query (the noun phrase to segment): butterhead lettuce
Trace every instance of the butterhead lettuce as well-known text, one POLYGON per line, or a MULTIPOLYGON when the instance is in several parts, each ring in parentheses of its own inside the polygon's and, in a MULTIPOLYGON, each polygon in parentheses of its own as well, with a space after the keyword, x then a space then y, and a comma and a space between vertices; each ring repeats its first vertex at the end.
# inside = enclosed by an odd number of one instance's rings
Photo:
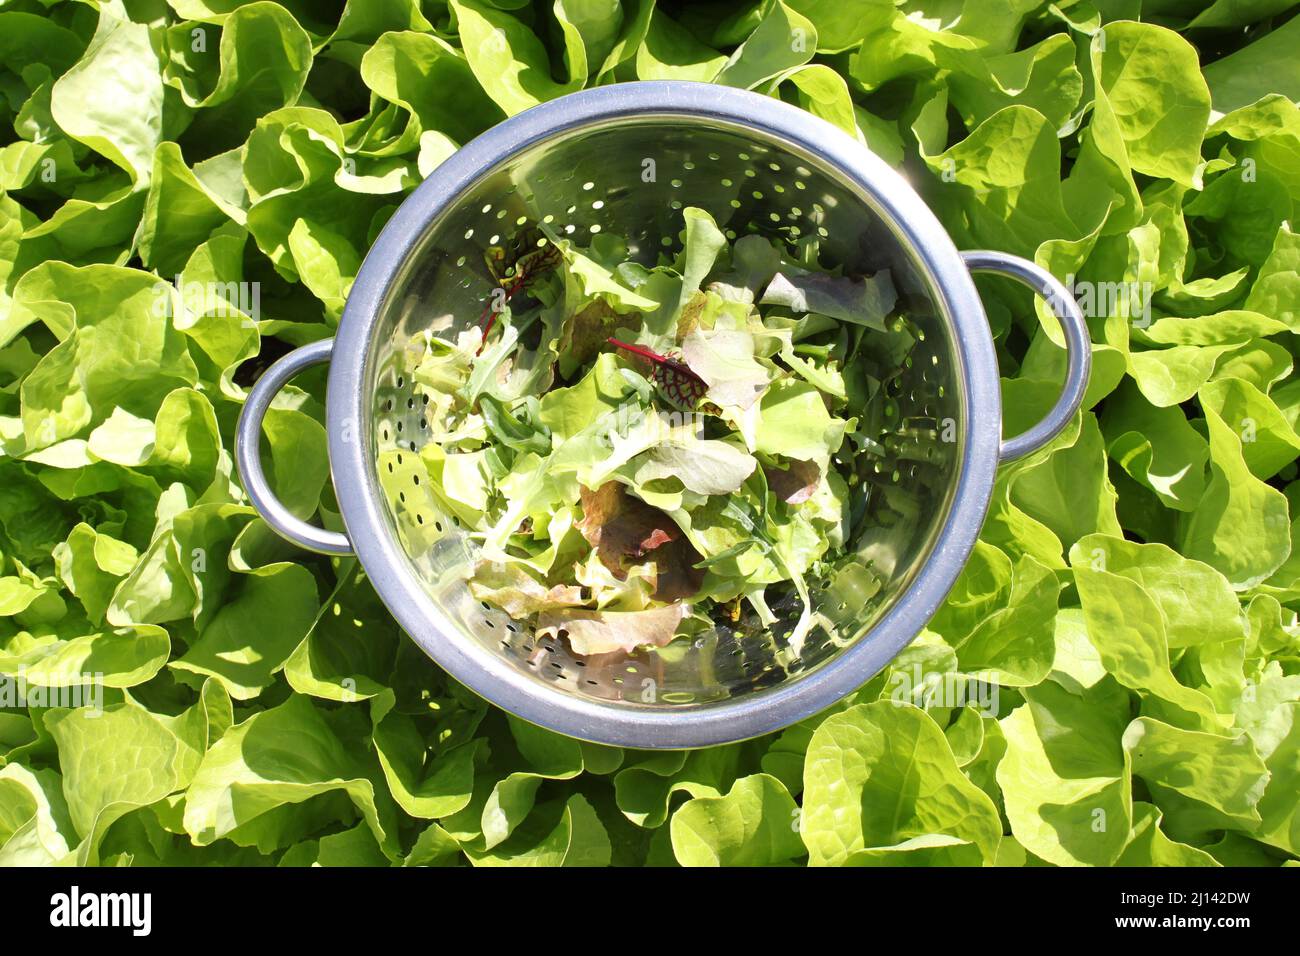
MULTIPOLYGON (((0 863, 134 865, 1278 865, 1300 859, 1297 764, 1300 741, 1300 388, 1294 370, 1300 319, 1300 82, 1294 2, 768 1, 676 5, 650 0, 84 3, 13 0, 0 6, 0 863), (1088 318, 1094 369, 1083 411, 1046 449, 1000 470, 980 544, 931 625, 881 673, 831 710, 752 742, 692 752, 628 752, 559 737, 501 713, 444 675, 397 627, 354 560, 310 556, 282 542, 257 516, 233 473, 232 431, 250 384, 287 349, 332 335, 366 250, 405 196, 457 148, 505 117, 579 88, 643 79, 689 79, 748 88, 809 110, 905 172, 961 248, 995 248, 1033 259, 1070 286, 1088 318)), ((683 209, 684 254, 637 285, 598 249, 570 248, 558 276, 555 347, 521 360, 515 316, 493 328, 420 342, 434 442, 420 459, 445 511, 478 533, 486 560, 475 593, 517 615, 567 617, 570 638, 605 650, 614 614, 636 618, 616 631, 667 652, 691 604, 741 602, 757 616, 780 588, 800 606, 810 548, 843 549, 835 518, 850 492, 831 455, 861 432, 869 408, 845 364, 747 316, 810 310, 878 336, 882 316, 908 307, 883 272, 846 287, 762 239, 729 240, 705 214, 683 209), (611 443, 589 423, 696 393, 719 411, 713 433, 666 436, 628 415, 611 443), (682 360, 691 375, 665 373, 610 340, 682 360), (666 576, 644 558, 664 548, 681 558, 666 576)), ((1055 320, 1022 289, 979 279, 1002 374, 1005 435, 1037 422, 1058 395, 1065 354, 1055 320)), ((339 528, 325 452, 324 375, 315 370, 286 388, 265 420, 264 458, 273 486, 293 513, 339 528)), ((833 570, 836 593, 866 602, 880 583, 853 561, 833 570)))

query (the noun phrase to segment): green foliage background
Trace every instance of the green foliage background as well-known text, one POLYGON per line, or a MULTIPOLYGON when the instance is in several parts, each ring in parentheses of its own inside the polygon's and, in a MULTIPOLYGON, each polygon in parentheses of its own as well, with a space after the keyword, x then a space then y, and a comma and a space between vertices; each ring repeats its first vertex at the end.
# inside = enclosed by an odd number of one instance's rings
MULTIPOLYGON (((0 863, 179 864, 1283 864, 1299 852, 1300 553, 1294 554, 1300 381, 1293 372, 1300 321, 1300 241, 1291 227, 1300 197, 1300 23, 1291 0, 907 0, 663 3, 604 0, 360 0, 64 2, 1 0, 0 42, 0 674, 24 677, 34 706, 0 708, 0 863), (1090 307, 1095 370, 1085 413, 1047 450, 1002 471, 981 543, 946 607, 896 663, 841 706, 774 736, 705 752, 648 754, 580 744, 514 721, 453 685, 397 630, 351 561, 333 562, 285 546, 253 514, 231 473, 231 432, 249 383, 286 348, 330 335, 364 251, 403 196, 456 147, 509 114, 583 86, 664 76, 717 81, 780 95, 839 126, 906 171, 964 248, 989 247, 1032 257, 1098 300, 1123 282, 1150 293, 1090 307), (997 713, 946 705, 930 689, 980 673, 997 677, 997 713), (105 713, 43 704, 86 671, 105 674, 105 713), (259 283, 258 308, 238 300, 239 283, 259 283)), ((1008 284, 981 281, 1002 363, 1009 433, 1030 423, 1053 401, 1064 359, 1051 320, 1008 284)), ((276 488, 298 512, 338 526, 324 458, 323 376, 316 372, 289 389, 266 422, 276 488)))

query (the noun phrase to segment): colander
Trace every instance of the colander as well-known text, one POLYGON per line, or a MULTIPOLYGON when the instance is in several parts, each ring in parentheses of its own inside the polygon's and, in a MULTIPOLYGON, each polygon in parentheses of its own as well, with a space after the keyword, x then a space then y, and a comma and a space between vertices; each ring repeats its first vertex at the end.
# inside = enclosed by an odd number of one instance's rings
POLYGON ((455 679, 520 718, 574 737, 633 748, 689 748, 754 737, 807 717, 860 687, 901 651, 934 615, 968 558, 987 510, 998 464, 1040 448, 1065 426, 1081 404, 1091 361, 1084 319, 1063 285, 1033 263, 998 252, 959 252, 939 222, 904 179, 852 138, 807 112, 759 94, 703 83, 638 81, 575 93, 515 115, 469 143, 433 171, 391 217, 357 274, 334 339, 299 348, 274 363, 251 389, 238 426, 236 459, 246 492, 267 523, 285 538, 317 553, 356 555, 382 600, 417 644, 455 679), (850 591, 811 581, 812 603, 821 621, 794 656, 781 643, 801 607, 774 608, 781 619, 768 630, 722 627, 688 643, 585 659, 573 654, 563 639, 536 636, 525 623, 473 598, 467 585, 477 547, 432 493, 418 453, 431 436, 422 415, 427 396, 414 378, 426 329, 448 335, 477 321, 496 283, 484 260, 488 248, 506 245, 539 222, 581 246, 599 231, 625 238, 633 257, 652 266, 660 254, 678 251, 685 206, 706 209, 729 236, 819 237, 821 260, 858 274, 889 268, 918 344, 886 387, 884 413, 891 427, 871 499, 889 514, 858 548, 862 585, 850 591), (1002 442, 999 379, 993 342, 970 270, 1013 276, 1045 298, 1061 325, 1069 351, 1061 399, 1039 425, 1002 442), (297 372, 328 361, 327 432, 333 482, 346 534, 314 527, 279 503, 265 476, 258 451, 262 419, 277 393, 297 372), (948 435, 920 456, 914 436, 948 435))

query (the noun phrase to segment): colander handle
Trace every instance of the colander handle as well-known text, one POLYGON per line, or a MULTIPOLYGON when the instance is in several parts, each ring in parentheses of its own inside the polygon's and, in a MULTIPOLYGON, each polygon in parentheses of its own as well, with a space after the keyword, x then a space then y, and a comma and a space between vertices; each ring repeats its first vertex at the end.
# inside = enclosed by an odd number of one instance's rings
POLYGON ((1014 438, 1001 441, 1000 460, 1004 462, 1020 458, 1043 447, 1066 427, 1082 404, 1091 370, 1091 347, 1087 324, 1077 303, 1066 287, 1049 272, 1027 259, 997 251, 981 250, 961 252, 962 257, 969 271, 997 274, 1017 280, 1043 297, 1060 324, 1067 347, 1067 366, 1064 387, 1056 403, 1043 419, 1014 438))
POLYGON ((242 484, 255 508, 270 527, 280 535, 306 549, 324 554, 349 555, 354 552, 346 535, 314 526, 292 514, 277 497, 267 481, 260 459, 260 439, 263 420, 275 397, 292 378, 306 368, 327 362, 330 358, 334 340, 326 339, 299 348, 278 359, 263 373, 250 391, 239 418, 236 431, 235 458, 242 484))

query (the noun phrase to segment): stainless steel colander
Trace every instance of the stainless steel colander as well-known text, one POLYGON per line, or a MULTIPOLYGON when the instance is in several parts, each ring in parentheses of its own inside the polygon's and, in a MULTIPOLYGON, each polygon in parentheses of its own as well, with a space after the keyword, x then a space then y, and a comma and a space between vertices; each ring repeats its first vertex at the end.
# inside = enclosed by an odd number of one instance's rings
POLYGON ((996 252, 961 253, 906 180, 845 134, 803 111, 759 94, 699 83, 643 81, 567 95, 513 117, 466 145, 433 172, 396 212, 363 262, 334 339, 299 348, 271 366, 250 392, 237 432, 237 461, 245 488, 266 521, 284 537, 316 552, 357 555, 384 602, 411 637, 450 674, 489 700, 536 724, 591 741, 641 748, 685 748, 739 740, 777 729, 828 706, 872 677, 909 643, 939 607, 972 549, 987 508, 998 463, 1041 447, 1066 425, 1082 401, 1091 359, 1083 317, 1063 286, 1030 262, 996 252), (891 514, 861 549, 864 586, 852 601, 813 582, 812 604, 832 628, 816 628, 795 656, 772 653, 799 607, 786 608, 772 635, 722 628, 683 647, 587 660, 472 597, 467 584, 477 548, 432 494, 418 454, 430 435, 422 414, 426 396, 412 373, 423 354, 422 333, 436 323, 475 324, 494 285, 483 254, 539 221, 582 245, 600 231, 626 238, 633 255, 648 264, 677 248, 684 206, 703 207, 730 235, 819 236, 822 259, 859 273, 889 268, 919 343, 887 388, 884 408, 893 436, 879 470, 876 497, 891 514), (1045 297, 1061 323, 1068 347, 1068 371, 1060 401, 1039 425, 1003 443, 998 371, 988 323, 968 270, 996 272, 1019 279, 1045 297), (258 448, 262 420, 276 393, 301 369, 329 361, 327 420, 332 476, 347 535, 312 527, 278 502, 263 473, 258 448), (908 435, 946 430, 953 439, 928 456, 909 454, 908 435))

